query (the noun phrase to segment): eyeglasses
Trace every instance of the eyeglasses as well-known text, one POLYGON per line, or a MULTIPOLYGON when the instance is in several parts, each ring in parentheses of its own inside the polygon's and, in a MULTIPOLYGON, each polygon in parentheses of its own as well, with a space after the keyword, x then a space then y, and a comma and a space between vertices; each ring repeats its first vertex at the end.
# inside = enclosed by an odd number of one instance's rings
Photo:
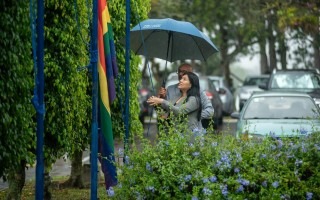
POLYGON ((177 70, 176 73, 179 74, 185 74, 189 71, 185 70, 177 70))

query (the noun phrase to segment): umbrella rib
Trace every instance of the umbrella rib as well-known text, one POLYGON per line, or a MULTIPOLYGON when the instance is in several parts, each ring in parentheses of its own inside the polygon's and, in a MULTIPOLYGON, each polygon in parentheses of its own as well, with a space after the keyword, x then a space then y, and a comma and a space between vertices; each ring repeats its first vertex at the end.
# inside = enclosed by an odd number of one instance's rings
MULTIPOLYGON (((197 37, 197 36, 193 36, 193 37, 191 37, 194 42, 195 42, 201 54, 201 55, 204 61, 206 61, 206 58, 205 58, 202 50, 199 45, 198 42, 195 40, 195 37, 197 37)), ((199 37, 198 38, 199 38, 199 37)), ((201 39, 201 38, 200 38, 201 39)))
POLYGON ((148 49, 146 49, 145 41, 147 41, 150 36, 151 38, 152 33, 153 33, 157 30, 152 30, 152 32, 151 32, 145 37, 144 38, 143 32, 144 31, 140 30, 139 31, 141 35, 141 38, 142 42, 140 46, 137 48, 136 52, 139 52, 141 48, 143 48, 144 56, 147 57, 148 57, 147 55, 148 49))

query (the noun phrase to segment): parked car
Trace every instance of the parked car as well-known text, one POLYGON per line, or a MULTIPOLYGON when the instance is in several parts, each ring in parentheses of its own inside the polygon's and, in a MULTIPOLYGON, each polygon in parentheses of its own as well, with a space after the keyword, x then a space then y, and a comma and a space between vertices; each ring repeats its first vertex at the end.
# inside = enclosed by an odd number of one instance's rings
MULTIPOLYGON (((207 76, 199 76, 200 88, 201 90, 205 90, 206 92, 207 97, 210 99, 214 109, 214 115, 213 120, 215 130, 216 129, 220 127, 223 123, 223 104, 220 97, 218 92, 214 84, 213 85, 207 76)), ((171 79, 166 82, 166 87, 178 83, 178 79, 176 76, 176 79, 171 79)))
POLYGON ((308 69, 290 69, 286 70, 274 70, 270 77, 269 82, 260 85, 261 89, 277 91, 294 91, 305 92, 309 94, 315 100, 317 105, 320 105, 320 74, 318 70, 308 69))
POLYGON ((139 99, 139 104, 140 108, 139 119, 142 124, 144 124, 144 121, 145 117, 150 116, 148 117, 152 116, 153 111, 153 107, 151 106, 147 103, 147 99, 152 96, 152 93, 150 89, 146 87, 143 87, 139 89, 139 95, 138 93, 139 99))
POLYGON ((225 82, 225 81, 224 77, 218 76, 208 76, 209 80, 215 85, 215 87, 218 91, 220 97, 223 104, 223 114, 227 116, 229 116, 234 110, 234 98, 232 93, 225 82))
POLYGON ((236 136, 239 138, 262 138, 267 136, 278 137, 298 137, 307 135, 313 132, 320 131, 320 112, 319 108, 308 94, 296 92, 276 92, 269 91, 265 92, 254 92, 240 112, 231 113, 231 117, 238 119, 237 125, 236 136))
POLYGON ((235 96, 235 107, 237 111, 240 111, 247 100, 251 95, 254 91, 261 91, 263 90, 259 88, 259 86, 267 83, 269 79, 269 75, 257 75, 253 76, 247 76, 242 84, 243 85, 236 89, 234 96, 235 96))

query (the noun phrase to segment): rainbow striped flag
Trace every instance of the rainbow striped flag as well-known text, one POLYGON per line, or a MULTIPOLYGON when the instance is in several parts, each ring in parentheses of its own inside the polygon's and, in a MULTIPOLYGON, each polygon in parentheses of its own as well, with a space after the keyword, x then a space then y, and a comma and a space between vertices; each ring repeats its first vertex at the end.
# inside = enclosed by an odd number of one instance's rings
POLYGON ((108 9, 106 0, 98 0, 98 62, 99 84, 99 121, 98 119, 99 127, 99 139, 98 150, 100 154, 99 158, 101 165, 102 170, 104 174, 105 182, 106 189, 117 184, 117 179, 116 168, 113 163, 115 161, 114 154, 114 146, 112 126, 110 105, 114 100, 116 96, 115 93, 115 88, 114 77, 116 77, 118 73, 118 70, 116 62, 116 58, 114 41, 112 28, 108 9))

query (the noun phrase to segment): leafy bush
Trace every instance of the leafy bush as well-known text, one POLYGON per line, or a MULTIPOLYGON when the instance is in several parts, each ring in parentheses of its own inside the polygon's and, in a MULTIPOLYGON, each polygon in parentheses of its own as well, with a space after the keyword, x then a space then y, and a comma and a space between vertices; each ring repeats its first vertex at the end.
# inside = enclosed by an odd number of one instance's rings
POLYGON ((119 184, 115 187, 108 190, 109 197, 116 199, 320 199, 320 175, 319 171, 320 149, 319 135, 315 134, 299 139, 284 139, 268 138, 262 141, 242 140, 237 140, 233 136, 224 134, 218 135, 197 131, 190 134, 181 126, 177 126, 168 130, 167 134, 161 133, 156 144, 152 145, 146 141, 139 146, 135 145, 126 153, 123 165, 118 164, 119 171, 118 176, 119 184))

